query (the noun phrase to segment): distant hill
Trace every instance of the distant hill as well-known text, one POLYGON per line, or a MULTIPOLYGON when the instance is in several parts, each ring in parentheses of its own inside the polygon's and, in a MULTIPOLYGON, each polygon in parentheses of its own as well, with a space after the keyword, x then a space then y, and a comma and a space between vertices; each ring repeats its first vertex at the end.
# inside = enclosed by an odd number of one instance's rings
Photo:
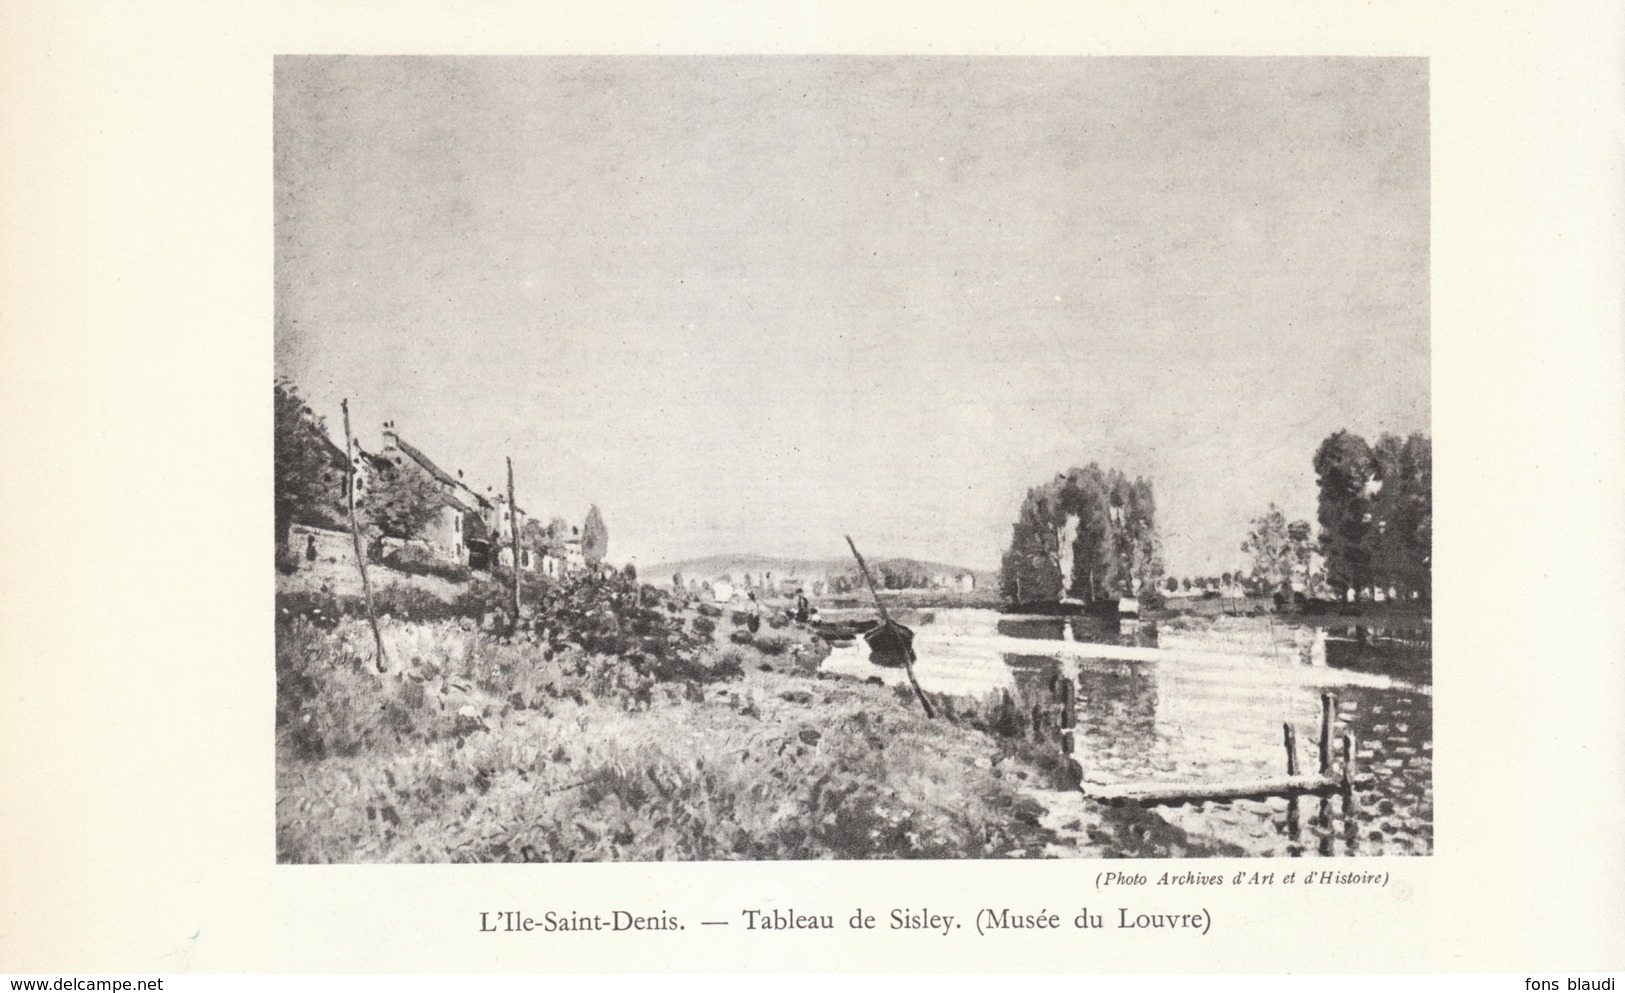
MULTIPOLYGON (((639 571, 644 582, 661 583, 678 572, 687 580, 710 581, 731 576, 734 583, 742 583, 748 574, 753 585, 764 585, 768 576, 774 584, 789 580, 827 583, 838 578, 861 582, 856 562, 851 558, 806 559, 763 555, 752 553, 715 555, 658 564, 639 571)), ((901 557, 866 559, 879 582, 884 575, 930 580, 942 577, 952 581, 965 574, 973 575, 977 589, 988 589, 997 586, 997 573, 947 564, 901 557)))

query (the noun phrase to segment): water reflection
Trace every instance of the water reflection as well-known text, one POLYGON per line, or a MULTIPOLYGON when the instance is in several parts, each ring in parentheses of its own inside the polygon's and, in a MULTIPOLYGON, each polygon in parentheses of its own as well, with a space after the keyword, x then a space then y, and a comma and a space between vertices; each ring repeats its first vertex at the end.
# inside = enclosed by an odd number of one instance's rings
POLYGON ((1157 647, 1157 630, 1155 624, 1131 618, 1102 618, 1086 615, 1069 616, 1031 616, 1001 617, 996 621, 997 634, 1014 638, 1062 641, 1144 647, 1157 647))
MULTIPOLYGON (((1157 808, 1157 815, 1191 832, 1233 843, 1259 855, 1425 854, 1432 851, 1432 756, 1431 631, 1426 627, 1294 624, 1268 617, 1233 617, 1123 626, 1091 617, 1011 617, 984 610, 947 610, 917 630, 917 676, 927 691, 989 717, 989 730, 1055 740, 1057 680, 1073 679, 1076 699, 1075 755, 1088 779, 1102 783, 1143 782, 1195 783, 1280 776, 1287 771, 1282 724, 1294 726, 1301 770, 1315 772, 1322 691, 1336 693, 1336 733, 1351 735, 1357 771, 1369 779, 1344 806, 1343 798, 1212 803, 1179 808, 1157 808), (1002 651, 1006 638, 1162 648, 1167 654, 1153 660, 1092 658, 1077 644, 1046 655, 1030 644, 1025 651, 1002 651)), ((896 670, 872 669, 853 648, 835 651, 824 667, 866 677, 903 678, 896 670)))

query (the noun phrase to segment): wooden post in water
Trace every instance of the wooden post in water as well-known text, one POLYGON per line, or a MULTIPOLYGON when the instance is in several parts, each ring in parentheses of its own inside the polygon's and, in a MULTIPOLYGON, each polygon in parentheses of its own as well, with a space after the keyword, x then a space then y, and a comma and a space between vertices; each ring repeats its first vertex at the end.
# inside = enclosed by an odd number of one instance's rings
POLYGON ((1283 723, 1284 740, 1287 762, 1287 772, 1289 776, 1295 776, 1299 774, 1299 765, 1296 744, 1295 727, 1289 722, 1283 723))
POLYGON ((1322 712, 1319 741, 1319 772, 1323 775, 1330 774, 1332 766, 1332 731, 1336 699, 1334 694, 1328 691, 1321 695, 1322 712))
POLYGON ((520 621, 521 598, 519 525, 514 490, 513 468, 511 457, 507 457, 507 475, 508 509, 511 538, 511 545, 513 560, 513 620, 510 630, 517 631, 520 621))
POLYGON ((1343 734, 1340 740, 1343 766, 1342 775, 1342 806, 1344 821, 1344 833, 1348 854, 1355 854, 1358 844, 1358 826, 1356 816, 1356 798, 1354 790, 1353 761, 1353 738, 1348 734, 1343 734))
POLYGON ((376 665, 380 673, 387 671, 387 657, 374 610, 356 513, 354 447, 347 402, 345 397, 341 402, 346 444, 347 475, 346 488, 348 499, 348 514, 356 561, 363 589, 365 610, 374 636, 377 654, 376 665))
POLYGON ((1062 709, 1061 710, 1061 749, 1064 754, 1070 756, 1074 753, 1075 690, 1071 678, 1065 678, 1060 685, 1062 709))

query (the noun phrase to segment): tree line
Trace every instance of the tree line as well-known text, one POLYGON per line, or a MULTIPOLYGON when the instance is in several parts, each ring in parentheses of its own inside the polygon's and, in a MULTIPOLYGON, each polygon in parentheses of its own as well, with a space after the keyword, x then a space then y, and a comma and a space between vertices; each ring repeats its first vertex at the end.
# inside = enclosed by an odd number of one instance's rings
POLYGON ((1318 521, 1321 527, 1320 549, 1325 561, 1325 581, 1335 592, 1393 587, 1404 596, 1414 592, 1428 598, 1431 593, 1432 508, 1431 495, 1431 440, 1418 432, 1404 438, 1384 433, 1373 446, 1349 431, 1337 431, 1320 444, 1313 460, 1319 486, 1318 521))
MULTIPOLYGON (((1243 586, 1258 592, 1343 597, 1380 589, 1406 599, 1431 597, 1432 504, 1431 497, 1431 440, 1423 433, 1381 435, 1374 444, 1345 429, 1326 437, 1312 456, 1318 490, 1317 521, 1291 520, 1273 503, 1253 521, 1239 548, 1251 561, 1250 571, 1236 571, 1210 581, 1194 581, 1196 587, 1243 586)), ((1000 566, 1001 591, 1007 600, 1019 603, 1143 595, 1162 587, 1163 567, 1152 482, 1094 464, 1072 468, 1027 491, 1000 566)), ((1167 592, 1177 592, 1181 585, 1168 581, 1167 592)))
POLYGON ((1318 486, 1317 516, 1318 538, 1308 520, 1288 521, 1275 504, 1254 520, 1240 550, 1252 557, 1252 582, 1266 592, 1302 592, 1309 596, 1349 597, 1350 592, 1391 591, 1402 599, 1431 597, 1431 440, 1419 432, 1403 438, 1385 432, 1374 445, 1352 432, 1340 430, 1325 438, 1312 458, 1318 486))
POLYGON ((1130 479, 1120 471, 1091 463, 1056 475, 1053 479, 1029 489, 1013 525, 1011 543, 1002 558, 1000 576, 1002 595, 1017 603, 1056 601, 1066 596, 1091 601, 1106 597, 1132 596, 1155 587, 1163 572, 1161 542, 1156 529, 1156 506, 1152 482, 1143 478, 1130 479))

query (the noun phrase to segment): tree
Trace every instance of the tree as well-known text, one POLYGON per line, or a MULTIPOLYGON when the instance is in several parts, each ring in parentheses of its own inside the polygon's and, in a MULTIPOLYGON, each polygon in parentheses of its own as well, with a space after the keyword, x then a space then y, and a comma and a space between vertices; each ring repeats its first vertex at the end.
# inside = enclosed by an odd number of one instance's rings
POLYGON ((1086 467, 1070 469, 1065 478, 1066 509, 1075 516, 1068 590, 1071 595, 1091 601, 1105 594, 1115 572, 1113 565, 1113 524, 1110 507, 1111 480, 1098 464, 1092 463, 1086 467))
POLYGON ((348 464, 345 454, 328 437, 323 420, 312 412, 291 382, 280 380, 274 384, 273 420, 274 424, 274 514, 275 536, 278 547, 285 547, 291 525, 296 522, 335 528, 345 526, 347 511, 348 464))
POLYGON ((1017 522, 1013 525, 1011 545, 1004 555, 1001 570, 1001 589, 1007 597, 1018 603, 1059 600, 1062 594, 1061 545, 1066 526, 1062 510, 1051 485, 1030 489, 1020 509, 1017 522))
POLYGON ((1116 469, 1108 472, 1093 463, 1085 467, 1075 467, 1040 486, 1030 489, 1021 507, 1001 566, 1001 589, 1007 597, 1021 602, 1055 600, 1069 594, 1091 600, 1103 596, 1134 595, 1138 590, 1155 588, 1162 575, 1161 547, 1155 524, 1155 499, 1149 480, 1130 480, 1116 469))
POLYGON ((582 554, 589 565, 596 565, 601 562, 607 553, 609 540, 608 533, 599 508, 594 504, 589 510, 582 527, 582 554))
POLYGON ((1319 488, 1317 516, 1321 529, 1321 549, 1325 559, 1328 582, 1339 591, 1364 588, 1371 583, 1371 550, 1372 516, 1369 497, 1375 474, 1375 464, 1371 450, 1364 439, 1345 430, 1340 430, 1323 441, 1315 454, 1313 463, 1319 488))
MULTIPOLYGON (((1264 592, 1291 592, 1295 576, 1303 575, 1306 591, 1310 584, 1309 572, 1313 547, 1311 527, 1308 522, 1300 520, 1288 522, 1281 511, 1272 502, 1264 515, 1254 518, 1248 535, 1241 545, 1241 551, 1254 557, 1250 579, 1264 592)), ((1224 579, 1227 586, 1232 578, 1227 573, 1224 579)))
POLYGON ((627 562, 622 571, 623 577, 629 581, 636 581, 638 574, 634 563, 627 562))
POLYGON ((446 495, 440 484, 426 473, 412 466, 381 459, 357 505, 358 514, 364 527, 375 536, 382 535, 402 539, 421 538, 439 520, 448 504, 446 495))
POLYGON ((1427 594, 1431 589, 1431 442, 1425 435, 1413 434, 1404 440, 1386 433, 1372 449, 1376 493, 1370 499, 1373 532, 1370 536, 1371 577, 1378 585, 1427 594))
POLYGON ((1314 463, 1320 488, 1318 514, 1328 582, 1339 591, 1377 586, 1431 594, 1431 442, 1427 436, 1416 432, 1404 439, 1384 433, 1373 447, 1348 431, 1340 431, 1327 438, 1316 452, 1314 463))

